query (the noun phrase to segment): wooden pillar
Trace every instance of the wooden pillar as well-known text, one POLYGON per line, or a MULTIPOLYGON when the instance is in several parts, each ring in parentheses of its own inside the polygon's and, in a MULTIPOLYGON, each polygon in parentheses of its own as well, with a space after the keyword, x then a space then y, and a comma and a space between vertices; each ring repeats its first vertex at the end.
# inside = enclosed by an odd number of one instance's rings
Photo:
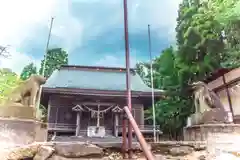
POLYGON ((157 140, 158 143, 159 141, 160 132, 158 130, 156 133, 157 138, 156 136, 157 140))
MULTIPOLYGON (((116 106, 112 109, 112 111, 114 114, 114 119, 115 117, 114 122, 114 133, 115 137, 118 137, 119 125, 119 117, 122 112, 122 110, 118 105, 116 106)), ((123 125, 124 127, 124 123, 123 121, 123 125)), ((122 132, 124 132, 123 130, 122 132)))
POLYGON ((58 126, 58 119, 59 113, 58 114, 59 110, 59 109, 58 106, 56 112, 55 116, 54 127, 57 128, 58 126))
POLYGON ((49 99, 48 104, 48 109, 47 118, 47 122, 50 122, 50 118, 51 106, 51 101, 49 99))
POLYGON ((80 126, 81 112, 79 111, 77 112, 76 125, 76 129, 75 136, 79 136, 80 134, 80 126))
POLYGON ((80 125, 81 121, 80 123, 81 116, 81 112, 84 111, 82 107, 80 106, 82 105, 77 105, 71 109, 75 112, 76 112, 77 115, 76 120, 76 127, 75 136, 79 136, 80 132, 80 125))
MULTIPOLYGON (((49 136, 49 131, 48 133, 49 130, 48 129, 50 121, 50 117, 51 107, 51 103, 50 105, 51 100, 49 98, 48 102, 48 106, 47 111, 48 109, 47 114, 47 127, 48 125, 47 130, 47 137, 50 137, 49 136)), ((48 139, 49 138, 47 138, 47 139, 48 139)))
POLYGON ((118 128, 119 124, 119 114, 117 113, 115 113, 115 137, 118 137, 118 132, 119 126, 118 128))

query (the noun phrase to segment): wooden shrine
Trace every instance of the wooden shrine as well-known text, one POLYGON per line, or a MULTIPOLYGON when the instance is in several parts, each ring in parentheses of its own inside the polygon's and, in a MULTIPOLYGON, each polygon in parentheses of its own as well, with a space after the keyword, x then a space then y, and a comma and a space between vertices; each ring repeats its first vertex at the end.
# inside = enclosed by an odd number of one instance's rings
MULTIPOLYGON (((126 104, 126 70, 123 68, 95 67, 83 66, 74 66, 66 65, 55 71, 53 73, 49 78, 43 88, 42 102, 48 109, 48 133, 58 135, 85 136, 91 137, 120 136, 122 133, 122 109, 126 104)), ((144 110, 151 106, 151 89, 145 84, 137 73, 132 68, 131 70, 132 108, 132 113, 142 132, 149 134, 153 134, 153 127, 144 124, 144 110)), ((159 90, 155 90, 155 98, 158 99, 162 97, 163 91, 159 90)))

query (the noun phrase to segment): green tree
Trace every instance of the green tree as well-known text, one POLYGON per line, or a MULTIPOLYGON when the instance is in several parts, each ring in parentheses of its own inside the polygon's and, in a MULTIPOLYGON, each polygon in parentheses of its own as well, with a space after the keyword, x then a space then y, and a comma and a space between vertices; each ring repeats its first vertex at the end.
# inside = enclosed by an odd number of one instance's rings
POLYGON ((23 68, 22 73, 21 71, 20 77, 22 80, 26 80, 27 79, 33 74, 37 74, 37 67, 32 63, 29 64, 23 68))
POLYGON ((210 5, 215 15, 215 20, 217 20, 221 25, 222 31, 224 31, 225 37, 225 53, 222 61, 222 65, 223 67, 232 68, 239 67, 240 65, 240 53, 239 55, 240 47, 240 17, 240 1, 238 0, 229 0, 213 1, 214 0, 210 1, 210 5))
POLYGON ((219 22, 215 19, 215 15, 212 9, 209 5, 208 1, 188 0, 183 0, 179 7, 179 14, 177 20, 177 25, 176 30, 177 34, 176 38, 178 47, 176 59, 176 63, 178 67, 178 76, 180 88, 179 95, 177 99, 181 100, 182 104, 188 104, 188 110, 193 111, 192 94, 189 90, 188 84, 196 81, 203 80, 207 76, 213 71, 221 67, 221 63, 223 59, 225 53, 224 43, 221 34, 222 28, 219 22))
MULTIPOLYGON (((171 47, 164 50, 153 62, 154 84, 155 88, 163 89, 167 92, 165 99, 156 102, 156 118, 157 124, 161 125, 162 130, 174 137, 180 133, 181 129, 186 123, 186 119, 194 110, 192 93, 187 84, 197 81, 202 80, 213 71, 219 68, 224 67, 234 68, 240 66, 240 17, 240 0, 211 0, 207 1, 195 0, 183 0, 179 6, 176 30, 177 51, 171 47)), ((146 82, 150 81, 149 63, 139 63, 137 66, 137 71, 146 82), (147 73, 142 74, 143 68, 147 68, 147 73)), ((151 107, 146 113, 151 117, 152 113, 151 107)))
POLYGON ((3 68, 4 69, 0 69, 0 103, 3 103, 6 99, 7 97, 13 90, 14 89, 21 83, 21 79, 17 76, 17 74, 13 72, 9 69, 3 68))
POLYGON ((185 67, 182 68, 179 76, 184 79, 185 76, 186 82, 190 82, 201 79, 207 75, 213 70, 220 67, 221 57, 223 56, 224 48, 224 44, 221 38, 221 28, 218 22, 214 17, 215 16, 212 12, 208 7, 208 1, 198 1, 196 0, 189 4, 187 0, 183 0, 183 3, 180 4, 179 11, 179 15, 177 19, 177 25, 176 30, 177 34, 176 39, 177 37, 179 60, 185 67))
MULTIPOLYGON (((162 52, 160 56, 155 59, 153 63, 154 79, 154 84, 155 88, 162 89, 166 91, 166 97, 160 101, 156 102, 156 120, 157 124, 161 126, 161 130, 171 136, 175 138, 181 133, 181 128, 185 125, 186 121, 186 117, 191 113, 192 109, 190 104, 187 105, 188 102, 186 97, 183 96, 181 86, 181 79, 178 78, 179 72, 179 65, 177 58, 178 56, 175 50, 171 46, 162 52)), ((152 118, 152 106, 150 109, 146 111, 146 116, 152 118)))
MULTIPOLYGON (((156 119, 158 124, 161 125, 162 130, 174 137, 181 133, 181 128, 186 124, 186 119, 194 110, 191 91, 189 89, 188 84, 194 81, 202 80, 214 70, 221 67, 220 64, 223 60, 225 52, 225 46, 221 36, 222 27, 219 22, 215 18, 215 13, 206 1, 190 0, 183 0, 179 7, 176 30, 177 51, 176 51, 171 47, 164 50, 159 57, 156 58, 153 65, 154 71, 154 84, 155 88, 165 89, 167 92, 166 98, 156 103, 156 119)), ((151 109, 147 111, 150 117, 152 113, 151 109)))
MULTIPOLYGON (((44 75, 45 77, 49 77, 53 72, 55 70, 60 68, 62 64, 63 65, 69 64, 68 63, 68 55, 66 51, 65 51, 61 48, 56 48, 48 50, 47 54, 46 55, 46 62, 45 66, 44 75)), ((44 59, 43 61, 42 59, 41 63, 41 67, 39 71, 40 74, 44 73, 43 72, 44 59)))

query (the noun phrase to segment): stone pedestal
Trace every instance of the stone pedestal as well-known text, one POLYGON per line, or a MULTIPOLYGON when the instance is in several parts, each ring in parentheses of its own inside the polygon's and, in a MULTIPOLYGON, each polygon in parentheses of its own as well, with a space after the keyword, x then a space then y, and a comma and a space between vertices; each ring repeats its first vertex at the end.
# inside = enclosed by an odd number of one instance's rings
POLYGON ((205 141, 208 139, 208 135, 223 133, 239 133, 240 135, 240 124, 203 124, 201 125, 197 125, 189 126, 184 128, 184 140, 187 141, 205 141))
POLYGON ((0 117, 7 118, 11 118, 28 119, 37 119, 35 118, 36 116, 36 109, 32 107, 21 106, 17 106, 13 104, 13 105, 0 106, 0 117))
POLYGON ((20 145, 29 144, 34 143, 37 135, 37 131, 40 130, 41 126, 41 123, 38 122, 33 120, 16 119, 4 118, 0 118, 0 128, 1 126, 0 133, 0 143, 5 143, 7 142, 16 145, 20 145))
POLYGON ((0 106, 0 143, 10 143, 14 145, 18 145, 29 144, 35 141, 36 139, 37 134, 36 134, 40 129, 41 131, 41 123, 37 121, 35 117, 36 113, 35 108, 29 107, 9 105, 7 106, 0 106))

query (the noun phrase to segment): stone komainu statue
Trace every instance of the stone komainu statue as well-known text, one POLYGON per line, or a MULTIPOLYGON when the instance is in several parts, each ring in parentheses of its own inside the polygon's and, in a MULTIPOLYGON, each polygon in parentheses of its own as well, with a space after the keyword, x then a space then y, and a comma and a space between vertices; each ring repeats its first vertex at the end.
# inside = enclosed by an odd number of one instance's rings
POLYGON ((199 124, 228 123, 229 123, 228 118, 228 113, 225 109, 219 98, 216 94, 216 93, 211 90, 204 82, 199 81, 192 84, 191 85, 194 90, 194 100, 195 110, 195 114, 192 115, 191 118, 192 125, 199 124))
POLYGON ((46 83, 46 78, 42 76, 38 75, 31 75, 30 78, 23 82, 16 88, 13 91, 9 96, 8 100, 7 100, 6 104, 18 106, 22 106, 35 107, 36 99, 37 95, 38 97, 38 92, 41 85, 46 83))

